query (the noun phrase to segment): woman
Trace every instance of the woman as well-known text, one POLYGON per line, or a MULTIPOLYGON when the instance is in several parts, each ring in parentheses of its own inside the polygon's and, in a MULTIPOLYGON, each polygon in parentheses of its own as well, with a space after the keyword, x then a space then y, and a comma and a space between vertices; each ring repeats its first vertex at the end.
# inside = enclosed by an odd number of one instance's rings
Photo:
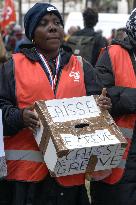
MULTIPOLYGON (((56 98, 68 98, 100 93, 100 88, 95 82, 95 78, 92 67, 85 63, 82 70, 82 63, 74 56, 60 48, 62 43, 64 34, 62 17, 57 9, 52 5, 45 3, 37 3, 26 13, 24 20, 24 24, 26 36, 32 43, 23 47, 19 53, 12 55, 12 59, 0 69, 0 107, 3 112, 4 135, 5 137, 5 148, 7 155, 8 175, 6 180, 12 180, 12 186, 14 186, 13 195, 13 201, 9 204, 19 205, 23 205, 27 203, 29 194, 32 187, 34 187, 34 182, 43 181, 36 184, 36 195, 33 204, 62 205, 66 204, 77 205, 82 204, 87 205, 89 204, 84 183, 84 175, 80 174, 71 176, 59 177, 55 179, 50 177, 48 170, 44 162, 33 135, 33 131, 40 125, 37 116, 32 112, 34 102, 38 100, 50 100, 56 98), (74 80, 78 77, 78 81, 74 80)), ((110 103, 109 99, 107 97, 103 96, 100 101, 104 107, 108 108, 110 103)))
POLYGON ((134 9, 129 18, 126 24, 126 29, 127 37, 122 40, 113 40, 112 45, 105 49, 99 59, 96 65, 96 70, 98 78, 107 90, 112 102, 112 115, 116 123, 120 128, 122 132, 128 143, 125 152, 121 161, 118 167, 113 169, 111 175, 110 175, 102 181, 95 182, 91 182, 91 191, 92 205, 135 205, 136 203, 136 152, 136 133, 135 129, 136 115, 136 57, 135 59, 136 53, 136 9, 134 9))

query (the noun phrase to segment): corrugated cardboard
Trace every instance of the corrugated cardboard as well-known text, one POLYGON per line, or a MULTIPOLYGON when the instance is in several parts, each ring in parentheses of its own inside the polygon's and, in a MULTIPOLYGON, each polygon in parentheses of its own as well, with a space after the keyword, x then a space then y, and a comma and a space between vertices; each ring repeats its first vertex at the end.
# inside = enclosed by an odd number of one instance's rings
POLYGON ((40 101, 35 103, 35 110, 38 114, 39 118, 41 122, 41 126, 39 134, 37 133, 36 139, 42 152, 44 156, 44 159, 50 172, 52 176, 63 176, 75 174, 107 169, 114 168, 119 164, 127 143, 125 139, 117 126, 108 112, 109 111, 101 111, 97 105, 95 100, 96 96, 83 96, 83 97, 64 99, 59 99, 44 101, 40 101))

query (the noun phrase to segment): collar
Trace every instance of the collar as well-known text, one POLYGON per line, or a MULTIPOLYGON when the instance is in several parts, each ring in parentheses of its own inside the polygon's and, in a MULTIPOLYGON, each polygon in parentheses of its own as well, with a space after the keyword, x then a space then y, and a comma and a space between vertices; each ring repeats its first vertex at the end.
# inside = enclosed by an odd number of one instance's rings
MULTIPOLYGON (((24 44, 26 45, 22 45, 20 52, 24 54, 26 57, 32 61, 36 62, 40 60, 35 48, 33 44, 24 44)), ((72 54, 73 53, 65 51, 62 47, 60 53, 61 56, 61 59, 60 64, 62 68, 68 63, 70 58, 72 54)))
POLYGON ((133 50, 134 49, 134 45, 132 41, 129 37, 127 37, 123 40, 115 40, 117 39, 112 40, 112 45, 119 45, 123 48, 129 51, 129 52, 133 50))

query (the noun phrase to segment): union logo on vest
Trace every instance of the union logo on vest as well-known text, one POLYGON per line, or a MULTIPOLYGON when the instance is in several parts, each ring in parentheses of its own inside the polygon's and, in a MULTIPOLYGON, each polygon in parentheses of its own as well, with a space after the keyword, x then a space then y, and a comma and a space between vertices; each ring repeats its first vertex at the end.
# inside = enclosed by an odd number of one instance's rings
POLYGON ((80 78, 80 72, 79 71, 77 72, 71 71, 69 75, 69 76, 74 78, 74 82, 79 82, 80 78))

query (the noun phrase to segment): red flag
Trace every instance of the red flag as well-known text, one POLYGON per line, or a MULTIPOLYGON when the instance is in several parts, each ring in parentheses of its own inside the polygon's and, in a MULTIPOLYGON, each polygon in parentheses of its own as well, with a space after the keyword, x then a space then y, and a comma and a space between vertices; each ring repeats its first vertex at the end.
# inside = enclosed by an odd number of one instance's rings
POLYGON ((16 20, 16 16, 14 2, 13 0, 5 0, 4 8, 3 9, 1 19, 2 19, 0 23, 2 27, 3 28, 4 28, 11 22, 15 22, 16 20))

